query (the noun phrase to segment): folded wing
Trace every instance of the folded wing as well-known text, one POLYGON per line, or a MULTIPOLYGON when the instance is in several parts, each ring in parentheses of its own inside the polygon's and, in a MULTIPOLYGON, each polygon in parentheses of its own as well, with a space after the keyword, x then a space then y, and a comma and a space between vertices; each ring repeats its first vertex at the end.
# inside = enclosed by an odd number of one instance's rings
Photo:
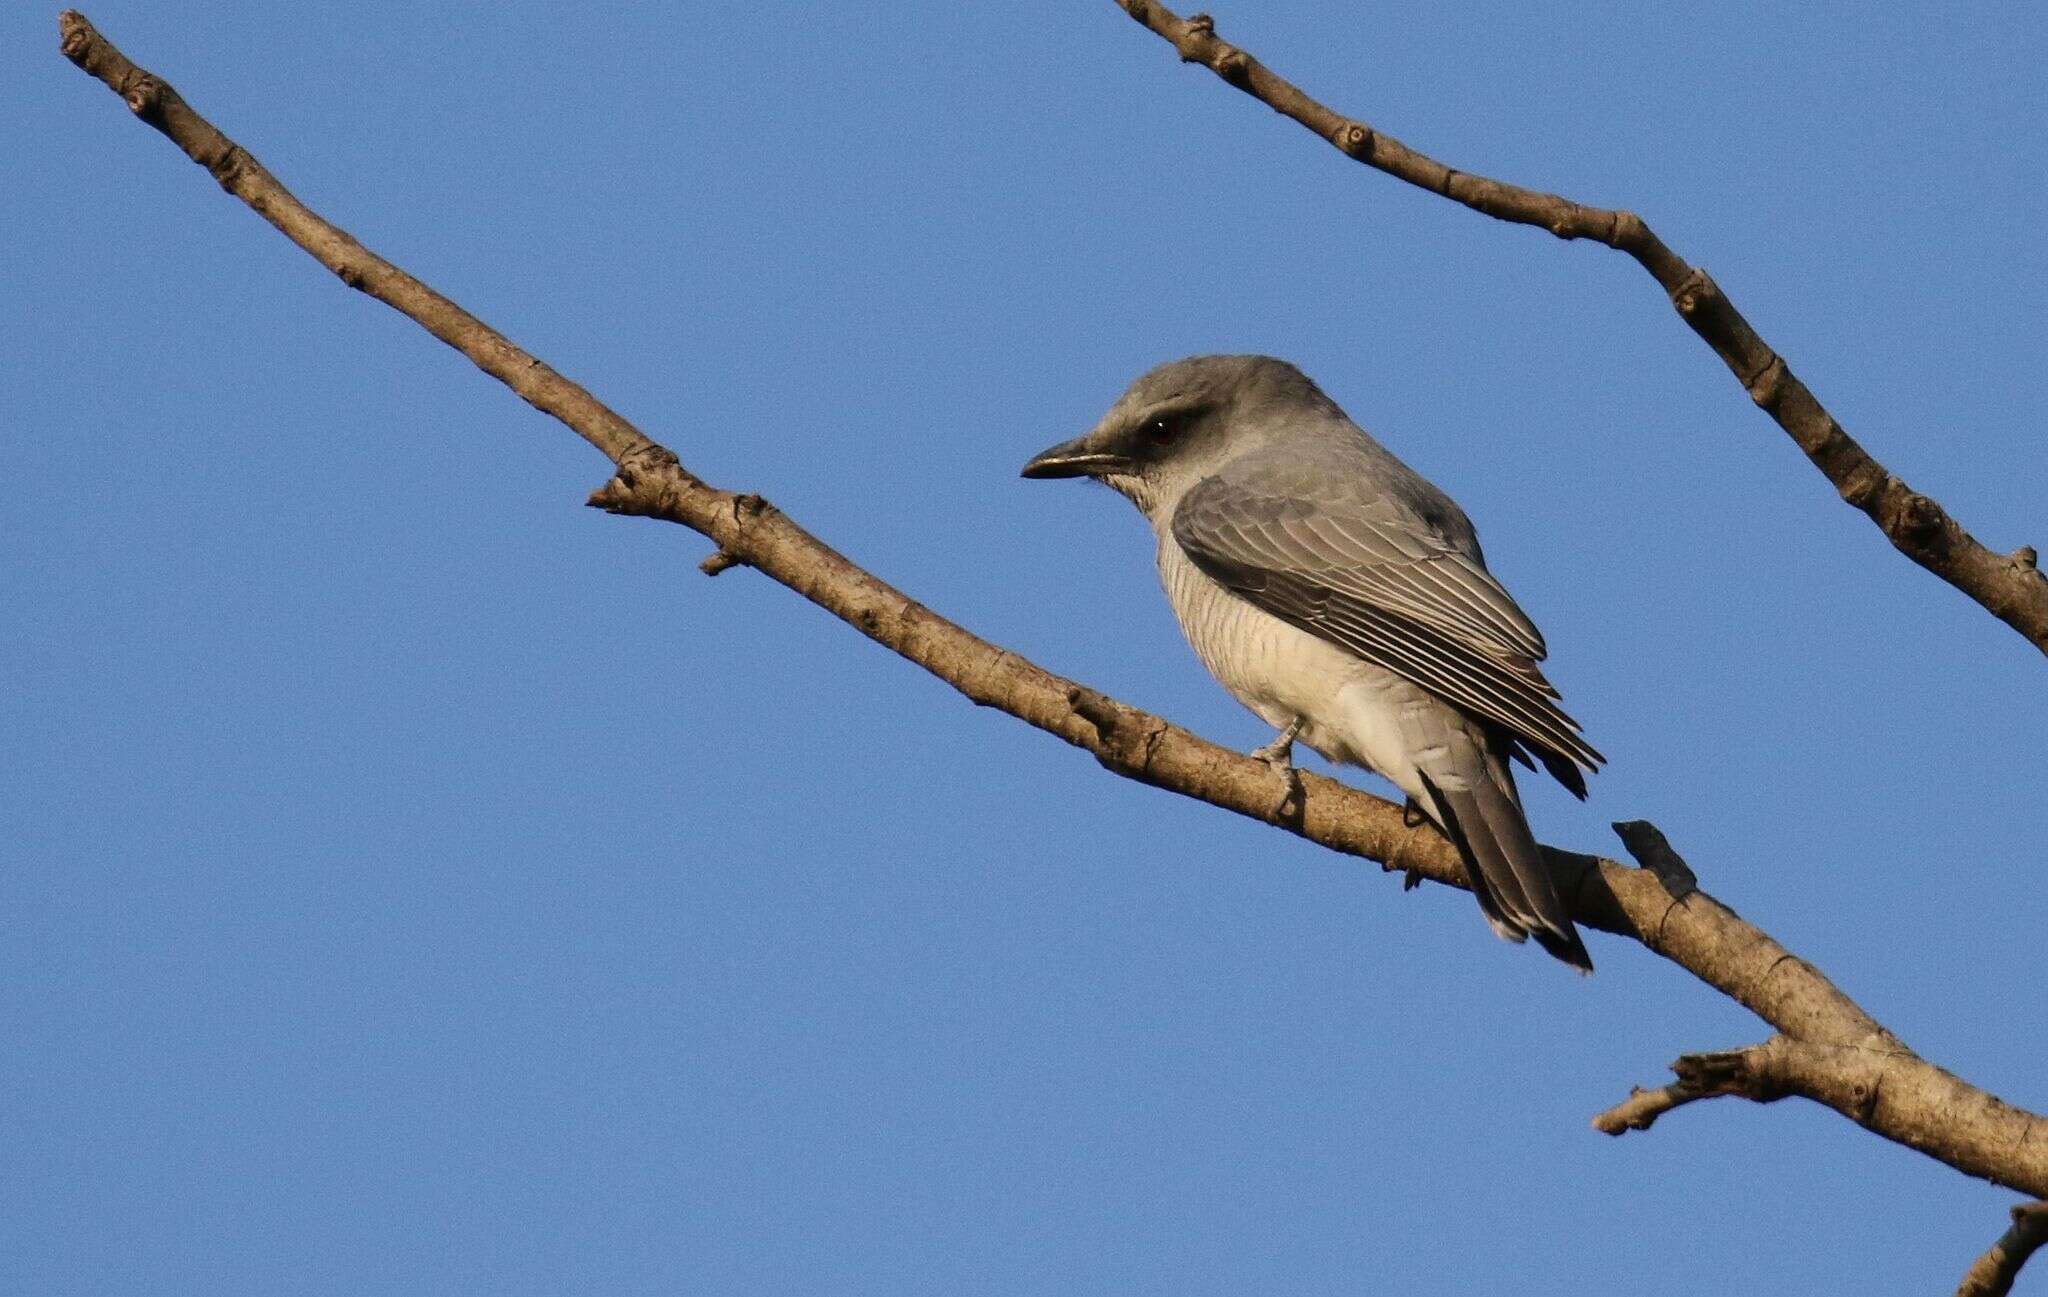
POLYGON ((1535 666, 1547 653, 1541 634, 1479 562, 1391 508, 1355 500, 1321 501, 1271 493, 1219 476, 1206 479, 1183 498, 1172 520, 1172 534, 1198 568, 1253 605, 1407 679, 1468 714, 1497 726, 1516 746, 1534 753, 1550 772, 1581 798, 1586 794, 1580 767, 1595 771, 1605 759, 1581 738, 1578 725, 1555 703, 1559 695, 1535 666))

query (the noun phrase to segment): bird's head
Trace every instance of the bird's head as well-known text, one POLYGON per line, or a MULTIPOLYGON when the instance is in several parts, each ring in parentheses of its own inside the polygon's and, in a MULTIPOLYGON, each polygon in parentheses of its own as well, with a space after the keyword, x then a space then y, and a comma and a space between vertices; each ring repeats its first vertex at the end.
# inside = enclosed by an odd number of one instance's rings
POLYGON ((1025 479, 1093 477, 1131 499, 1146 513, 1177 501, 1181 493, 1228 461, 1280 438, 1306 414, 1321 415, 1336 408, 1295 365, 1271 357, 1251 355, 1194 356, 1157 367, 1136 380, 1090 432, 1042 451, 1021 469, 1025 479))

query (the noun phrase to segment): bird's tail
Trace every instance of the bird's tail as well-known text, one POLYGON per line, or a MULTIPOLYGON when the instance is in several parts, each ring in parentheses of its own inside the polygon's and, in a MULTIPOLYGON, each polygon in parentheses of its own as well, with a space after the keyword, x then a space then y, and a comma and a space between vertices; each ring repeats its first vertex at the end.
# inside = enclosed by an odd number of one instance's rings
POLYGON ((1467 777, 1432 778, 1428 772, 1418 774, 1433 803, 1434 818, 1459 851, 1480 907, 1494 932, 1516 943, 1532 936, 1550 955, 1588 974, 1593 964, 1548 871, 1512 788, 1512 776, 1502 762, 1484 762, 1467 777))

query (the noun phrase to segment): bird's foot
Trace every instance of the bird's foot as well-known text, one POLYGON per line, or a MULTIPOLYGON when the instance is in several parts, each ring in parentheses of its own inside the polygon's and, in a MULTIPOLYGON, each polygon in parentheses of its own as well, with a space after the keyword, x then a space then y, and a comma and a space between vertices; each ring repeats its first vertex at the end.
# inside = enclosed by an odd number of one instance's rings
MULTIPOLYGON (((1431 822, 1420 805, 1413 797, 1405 799, 1403 810, 1403 821, 1405 826, 1411 828, 1418 827, 1431 822)), ((1414 890, 1423 880, 1423 876, 1411 869, 1404 873, 1402 887, 1404 891, 1414 890)))
POLYGON ((1272 768, 1282 777, 1281 794, 1272 811, 1274 818, 1284 818, 1290 804, 1299 804, 1305 795, 1298 770, 1292 762, 1292 747, 1304 723, 1298 716, 1269 743, 1248 754, 1272 768))
POLYGON ((1248 755, 1278 769, 1292 769, 1291 749, 1304 724, 1303 718, 1296 717, 1269 743, 1252 751, 1248 755))

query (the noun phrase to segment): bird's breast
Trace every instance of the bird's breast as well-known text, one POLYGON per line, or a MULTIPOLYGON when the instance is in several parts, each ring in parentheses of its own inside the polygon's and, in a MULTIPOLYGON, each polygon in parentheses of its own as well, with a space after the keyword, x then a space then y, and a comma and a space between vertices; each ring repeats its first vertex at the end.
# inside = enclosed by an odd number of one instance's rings
POLYGON ((1278 728, 1300 715, 1313 729, 1318 721, 1338 715, 1338 695, 1364 664, 1338 647, 1278 619, 1235 595, 1195 566, 1168 532, 1160 537, 1157 559, 1162 585, 1185 636, 1205 667, 1235 698, 1278 728))

